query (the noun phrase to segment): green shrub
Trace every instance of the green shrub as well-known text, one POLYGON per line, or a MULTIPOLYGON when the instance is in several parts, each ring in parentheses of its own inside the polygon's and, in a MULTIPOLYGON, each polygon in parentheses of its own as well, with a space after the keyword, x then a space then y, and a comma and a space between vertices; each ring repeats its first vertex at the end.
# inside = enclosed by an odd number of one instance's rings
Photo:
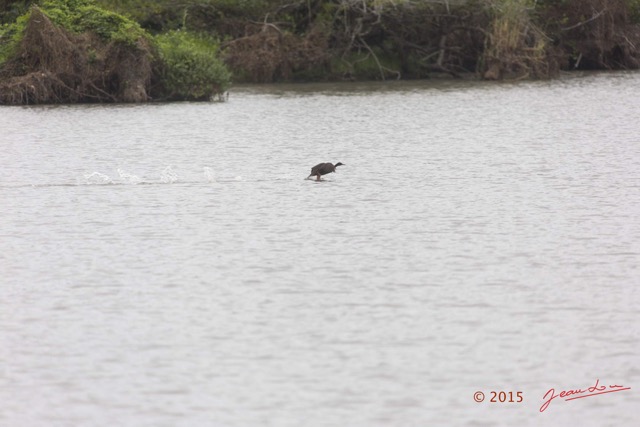
POLYGON ((169 99, 204 100, 224 93, 230 86, 231 74, 223 63, 218 57, 219 46, 218 42, 210 37, 181 31, 173 31, 168 33, 160 35, 155 38, 159 51, 162 67, 162 80, 169 99))
POLYGON ((90 31, 107 40, 125 43, 131 45, 135 45, 138 39, 150 37, 137 23, 117 13, 96 6, 94 0, 60 0, 56 1, 43 1, 42 10, 55 24, 75 33, 90 31))
MULTIPOLYGON (((62 0, 52 1, 48 0, 41 2, 40 8, 45 15, 49 17, 54 24, 74 33, 81 33, 87 31, 93 32, 105 40, 135 45, 140 38, 151 38, 136 22, 116 13, 97 7, 93 0, 62 0)), ((31 14, 31 10, 27 10, 12 23, 0 25, 0 64, 11 58, 21 40, 27 22, 31 14)))
POLYGON ((0 25, 0 66, 6 61, 13 56, 22 38, 25 27, 30 15, 30 11, 17 18, 15 22, 6 24, 0 25))
POLYGON ((93 6, 86 6, 79 9, 78 26, 81 31, 92 31, 104 39, 130 44, 134 44, 141 38, 148 37, 148 34, 135 22, 121 15, 93 6))

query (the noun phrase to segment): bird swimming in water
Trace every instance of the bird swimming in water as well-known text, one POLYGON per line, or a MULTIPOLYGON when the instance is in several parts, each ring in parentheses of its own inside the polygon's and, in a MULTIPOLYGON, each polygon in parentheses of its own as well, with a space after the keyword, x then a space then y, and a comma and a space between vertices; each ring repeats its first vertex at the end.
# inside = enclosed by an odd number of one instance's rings
POLYGON ((340 166, 345 164, 339 162, 334 165, 331 163, 321 163, 313 167, 310 174, 306 179, 308 179, 315 175, 316 177, 316 181, 321 181, 321 175, 323 175, 334 172, 336 171, 336 167, 340 166))

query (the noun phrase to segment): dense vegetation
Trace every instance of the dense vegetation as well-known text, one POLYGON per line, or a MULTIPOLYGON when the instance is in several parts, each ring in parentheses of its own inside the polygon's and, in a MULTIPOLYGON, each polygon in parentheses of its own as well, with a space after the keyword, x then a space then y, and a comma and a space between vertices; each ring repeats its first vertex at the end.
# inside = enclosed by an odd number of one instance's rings
POLYGON ((190 0, 100 0, 101 4, 129 14, 149 30, 158 32, 183 28, 213 34, 223 40, 224 60, 234 73, 235 79, 256 82, 295 80, 424 78, 443 73, 455 77, 465 73, 474 73, 483 78, 544 78, 553 76, 561 69, 615 69, 638 68, 640 61, 640 0, 190 0))
MULTIPOLYGON (((454 77, 470 74, 487 79, 554 77, 560 70, 583 69, 632 69, 640 67, 640 0, 116 0, 0 1, 0 21, 6 23, 0 33, 0 79, 7 79, 7 69, 16 71, 17 51, 26 47, 19 41, 28 35, 29 18, 34 12, 33 3, 57 27, 85 38, 99 37, 110 45, 137 50, 141 68, 150 70, 137 84, 145 84, 146 96, 163 99, 207 99, 226 90, 230 80, 229 68, 236 81, 262 82, 323 80, 428 78, 441 75, 454 77)), ((87 45, 90 60, 100 62, 99 48, 87 45)), ((138 101, 141 96, 116 99, 138 101)), ((22 62, 19 66, 26 70, 32 65, 22 62)), ((72 44, 83 44, 77 35, 72 44)), ((113 87, 100 89, 113 94, 113 87)), ((109 99, 93 94, 101 102, 109 99)))
POLYGON ((8 13, 16 16, 14 20, 3 25, 0 31, 0 103, 15 104, 80 102, 142 102, 154 99, 183 100, 205 100, 221 96, 230 85, 230 74, 218 56, 218 42, 213 38, 184 31, 153 36, 136 22, 117 13, 100 7, 92 0, 47 0, 36 2, 14 2, 8 13))

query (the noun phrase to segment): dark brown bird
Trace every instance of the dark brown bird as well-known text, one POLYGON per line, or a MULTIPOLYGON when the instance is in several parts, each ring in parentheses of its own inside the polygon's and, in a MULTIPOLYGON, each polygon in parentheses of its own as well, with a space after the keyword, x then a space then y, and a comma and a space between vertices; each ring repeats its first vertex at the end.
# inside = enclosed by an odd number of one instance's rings
POLYGON ((316 177, 316 181, 321 181, 321 176, 326 174, 331 173, 336 171, 336 167, 340 166, 345 164, 339 162, 334 165, 331 163, 321 163, 313 167, 310 174, 306 179, 308 179, 315 175, 316 177))

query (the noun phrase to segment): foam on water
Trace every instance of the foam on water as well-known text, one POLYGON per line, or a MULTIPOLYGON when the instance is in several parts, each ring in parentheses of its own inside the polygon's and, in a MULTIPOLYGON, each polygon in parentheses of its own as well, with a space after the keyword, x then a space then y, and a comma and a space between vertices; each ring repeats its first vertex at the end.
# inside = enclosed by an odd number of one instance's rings
POLYGON ((88 173, 84 174, 85 184, 90 185, 96 185, 113 184, 112 179, 107 175, 99 172, 95 171, 89 175, 88 173))
POLYGON ((161 182, 166 183, 173 183, 177 181, 178 181, 178 175, 174 170, 173 172, 172 167, 173 166, 169 165, 162 171, 161 178, 161 182))
POLYGON ((211 183, 216 181, 215 176, 215 175, 212 168, 208 167, 203 167, 203 171, 205 179, 209 182, 211 183))
POLYGON ((125 183, 132 184, 139 184, 142 180, 136 175, 130 174, 124 171, 120 168, 118 168, 117 171, 120 177, 125 183))

